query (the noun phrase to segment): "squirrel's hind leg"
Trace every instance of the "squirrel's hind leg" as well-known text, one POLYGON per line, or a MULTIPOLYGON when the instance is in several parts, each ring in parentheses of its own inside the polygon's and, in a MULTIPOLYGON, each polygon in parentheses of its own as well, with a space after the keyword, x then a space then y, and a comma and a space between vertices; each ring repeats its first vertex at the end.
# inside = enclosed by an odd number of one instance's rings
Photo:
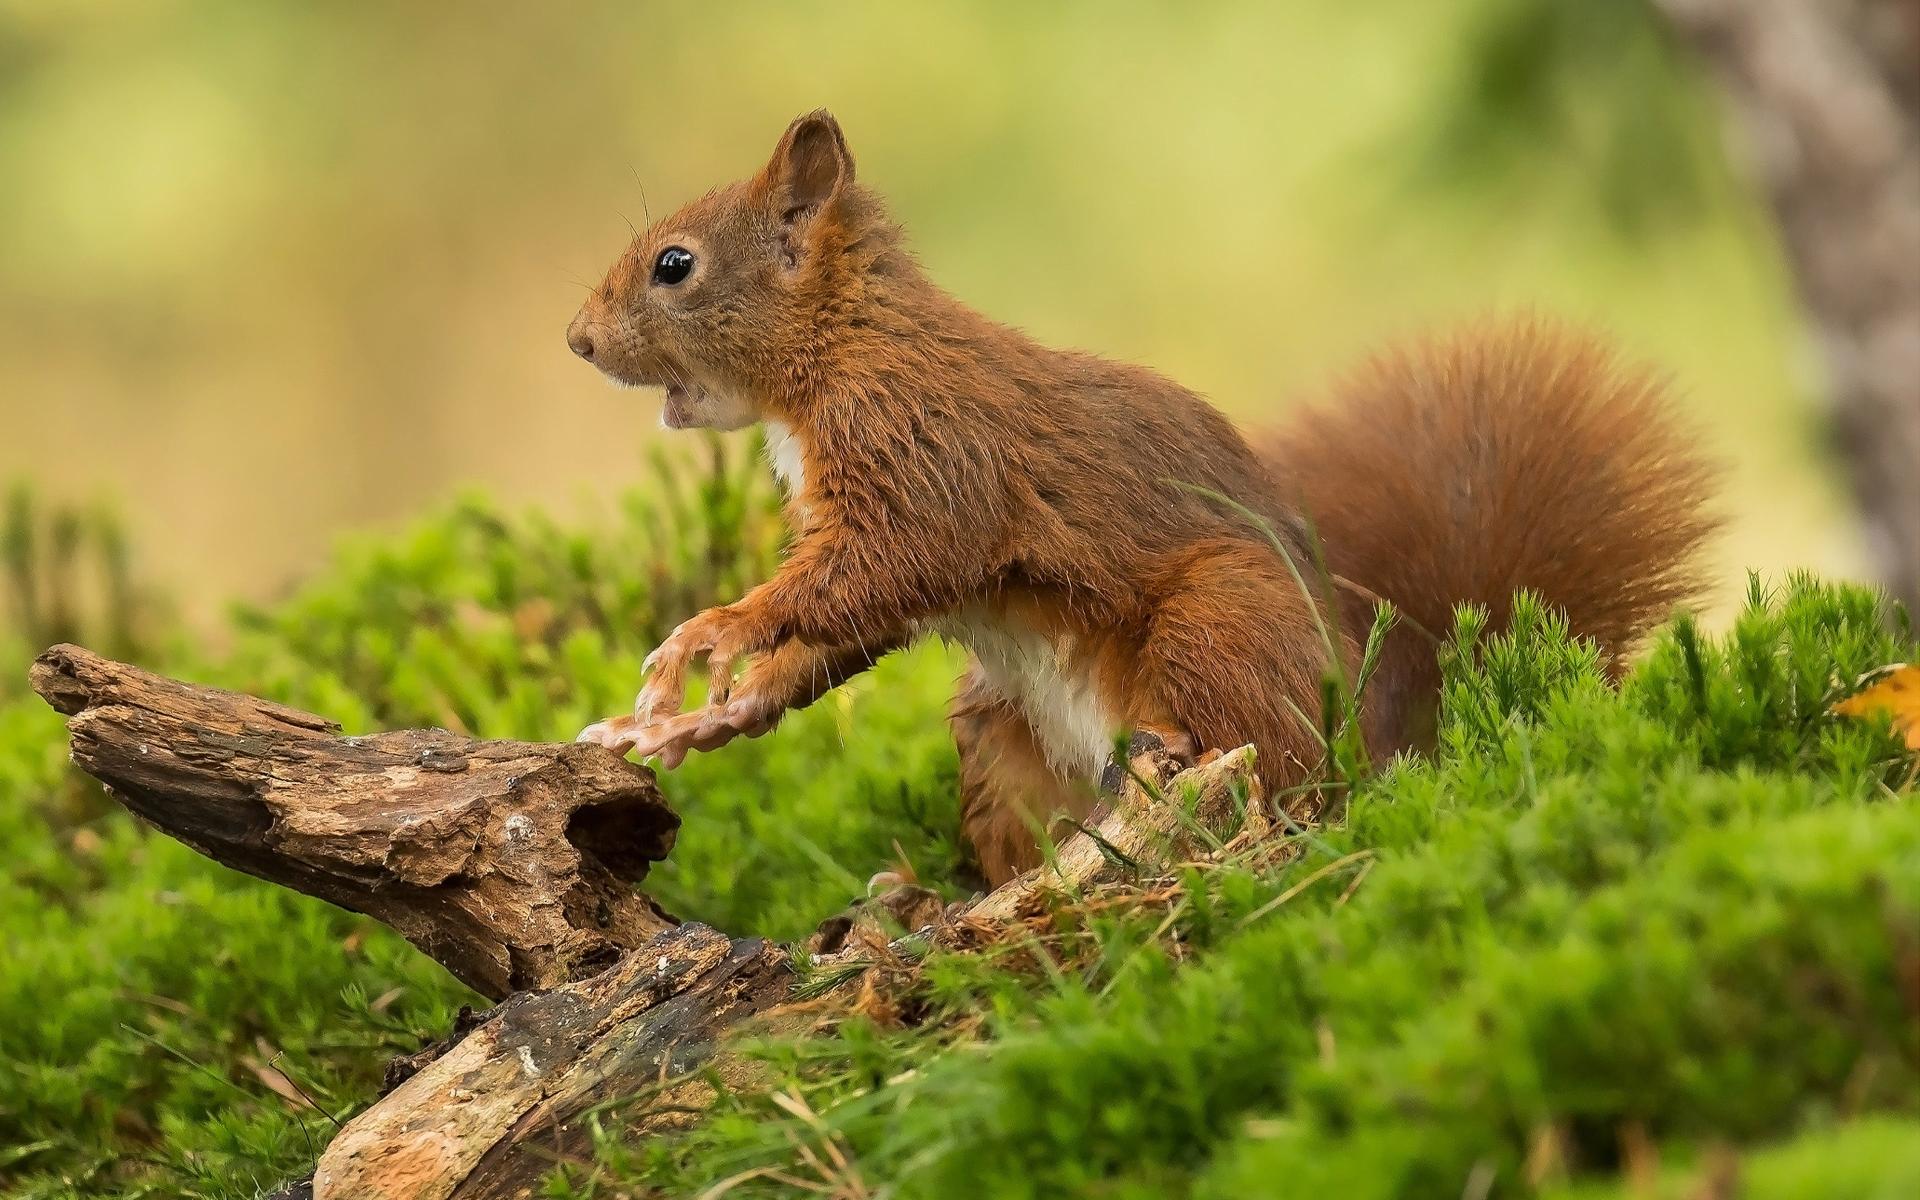
MULTIPOLYGON (((1270 549, 1250 542, 1223 539, 1192 544, 1162 564, 1129 704, 1136 727, 1168 723, 1191 734, 1201 752, 1255 745, 1263 778, 1269 786, 1287 786, 1299 781, 1323 755, 1318 732, 1301 719, 1318 720, 1327 651, 1306 595, 1270 549)), ((1351 638, 1341 637, 1336 651, 1350 661, 1354 658, 1351 638)))

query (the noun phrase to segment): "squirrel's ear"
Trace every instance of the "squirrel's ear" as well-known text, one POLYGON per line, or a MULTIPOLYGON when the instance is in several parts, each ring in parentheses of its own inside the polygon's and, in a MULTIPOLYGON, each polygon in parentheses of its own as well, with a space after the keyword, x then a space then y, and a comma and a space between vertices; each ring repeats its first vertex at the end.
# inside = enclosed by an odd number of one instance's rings
POLYGON ((783 221, 792 224, 804 220, 824 206, 853 181, 854 163, 837 120, 823 108, 799 118, 788 127, 766 170, 783 221))

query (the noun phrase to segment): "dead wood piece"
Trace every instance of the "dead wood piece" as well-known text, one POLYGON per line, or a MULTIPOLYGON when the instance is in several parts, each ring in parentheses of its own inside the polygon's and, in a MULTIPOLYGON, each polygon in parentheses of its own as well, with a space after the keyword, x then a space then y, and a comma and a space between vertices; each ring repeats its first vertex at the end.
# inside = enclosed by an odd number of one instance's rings
POLYGON ((949 907, 937 892, 915 884, 903 883, 857 902, 842 912, 821 922, 806 943, 807 952, 816 956, 838 954, 850 946, 885 943, 900 931, 913 931, 942 922, 949 907))
MULTIPOLYGON (((632 951, 601 975, 536 995, 516 995, 435 1057, 417 1056, 406 1065, 415 1073, 348 1125, 326 1150, 314 1177, 315 1200, 519 1200, 532 1197, 544 1172, 581 1154, 588 1140, 584 1114, 630 1099, 607 1117, 635 1136, 687 1126, 716 1098, 708 1076, 750 1085, 752 1067, 741 1056, 714 1052, 727 1035, 751 1019, 773 1029, 804 1011, 788 1005, 794 979, 784 952, 755 939, 733 939, 690 923, 632 951)), ((956 916, 928 890, 904 885, 828 922, 816 939, 832 938, 822 962, 869 960, 885 929, 940 927, 948 921, 1011 921, 1044 892, 1089 887, 1139 871, 1216 853, 1230 836, 1244 837, 1264 820, 1251 749, 1245 748, 1190 769, 1149 744, 1131 760, 1135 774, 1098 825, 1063 842, 1053 866, 1012 881, 956 916)), ((840 987, 850 995, 860 986, 851 975, 840 987)))
MULTIPOLYGON (((74 759, 139 816, 219 862, 384 920, 473 986, 505 1002, 460 1026, 448 1040, 396 1063, 388 1093, 348 1124, 324 1152, 311 1179, 281 1193, 327 1200, 531 1200, 549 1169, 584 1152, 596 1113, 639 1135, 690 1125, 715 1100, 715 1086, 751 1084, 754 1069, 744 1056, 714 1053, 726 1034, 748 1021, 785 1029, 806 1010, 790 1005, 793 976, 786 953, 760 939, 734 939, 699 924, 678 925, 629 885, 670 850, 678 824, 647 772, 596 746, 482 742, 433 729, 345 739, 323 718, 243 695, 186 685, 64 645, 46 652, 33 667, 33 686, 69 719, 74 759)), ((1189 769, 1150 739, 1137 742, 1116 798, 1083 830, 1062 843, 1052 863, 957 911, 923 888, 902 888, 868 903, 830 931, 843 959, 869 952, 885 930, 1018 920, 1048 893, 1079 890, 1219 852, 1228 836, 1253 837, 1266 819, 1249 747, 1189 769)))
MULTIPOLYGON (((1251 850, 1271 837, 1276 823, 1265 804, 1250 745, 1190 766, 1150 734, 1136 734, 1125 765, 1111 765, 1102 787, 1112 798, 1092 814, 1091 823, 1060 842, 1050 862, 968 902, 945 906, 931 890, 906 883, 863 900, 820 924, 805 946, 821 965, 877 963, 918 955, 927 936, 950 949, 970 946, 980 934, 1024 919, 1050 896, 1081 896, 1103 884, 1149 878, 1180 862, 1214 860, 1251 850)), ((1301 809, 1311 809, 1315 799, 1308 796, 1301 809)), ((841 988, 854 990, 854 975, 841 988)))
POLYGON ((169 835, 228 866, 371 916, 393 927, 475 989, 496 1000, 518 990, 548 988, 590 975, 676 923, 634 886, 672 847, 680 820, 661 797, 651 772, 592 745, 480 741, 441 730, 411 730, 348 738, 322 717, 240 694, 182 683, 63 644, 41 655, 30 672, 34 689, 69 719, 73 759, 130 810, 169 835))
POLYGON ((1213 854, 1229 839, 1263 835, 1269 821, 1251 746, 1242 747, 1188 769, 1153 742, 1133 747, 1131 774, 1104 812, 1096 811, 1092 825, 1061 842, 1050 862, 1001 886, 967 908, 963 916, 969 921, 1007 922, 1014 919, 1043 892, 1081 893, 1090 887, 1213 854))
MULTIPOLYGON (((761 939, 734 939, 691 922, 662 934, 599 975, 537 994, 515 995, 448 1050, 348 1124, 323 1153, 313 1179, 315 1200, 514 1200, 535 1196, 541 1177, 558 1163, 576 1159, 589 1145, 588 1110, 646 1092, 645 1102, 616 1118, 640 1134, 688 1124, 714 1097, 707 1080, 689 1073, 706 1062, 723 1033, 786 999, 792 979, 785 953, 761 939)), ((713 1066, 723 1074, 745 1070, 738 1062, 713 1066)))

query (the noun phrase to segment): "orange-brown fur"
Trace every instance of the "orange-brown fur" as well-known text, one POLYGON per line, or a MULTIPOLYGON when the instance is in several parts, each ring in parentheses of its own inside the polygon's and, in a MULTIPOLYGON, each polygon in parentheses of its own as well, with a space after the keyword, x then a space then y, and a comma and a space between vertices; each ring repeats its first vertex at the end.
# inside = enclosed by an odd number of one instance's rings
MULTIPOLYGON (((799 442, 804 470, 791 506, 798 538, 776 575, 735 603, 695 615, 657 650, 634 716, 596 725, 587 736, 674 762, 753 733, 932 625, 972 629, 1018 661, 1031 678, 1082 684, 1113 726, 1149 727, 1204 750, 1253 743, 1270 784, 1294 783, 1320 758, 1316 736, 1295 711, 1317 712, 1327 656, 1313 605, 1336 617, 1335 652, 1351 669, 1377 593, 1436 631, 1458 599, 1504 611, 1512 588, 1529 585, 1569 609, 1575 627, 1615 653, 1689 590, 1684 563, 1710 526, 1699 514, 1706 474, 1673 430, 1652 377, 1615 368, 1595 342, 1546 324, 1494 324, 1382 358, 1258 455, 1223 416, 1190 391, 1144 368, 1048 348, 967 308, 924 277, 877 198, 857 183, 840 128, 823 112, 796 121, 759 175, 713 193, 641 234, 570 328, 569 343, 617 380, 667 386, 673 423, 729 427, 755 419, 780 421, 799 442), (1303 594, 1269 536, 1315 579, 1303 513, 1318 525, 1337 584, 1333 595, 1303 594), (674 287, 651 280, 651 263, 671 245, 698 246, 699 274, 674 287), (705 653, 712 678, 709 708, 677 716, 686 668, 705 653), (1172 479, 1226 494, 1265 518, 1270 533, 1172 479)), ((996 881, 1037 861, 1032 830, 1055 805, 1080 803, 1089 785, 1045 749, 1048 714, 1014 704, 1004 678, 977 664, 955 708, 969 836, 996 881)), ((1434 693, 1431 643, 1410 628, 1397 634, 1365 718, 1377 749, 1419 744, 1434 693)))
MULTIPOLYGON (((1700 590, 1694 552, 1718 527, 1707 508, 1715 473, 1673 417, 1665 377, 1643 365, 1622 363, 1605 341, 1554 322, 1525 318, 1479 325, 1383 351, 1340 382, 1329 401, 1299 414, 1261 446, 1268 458, 1285 466, 1287 493, 1314 524, 1330 570, 1392 600, 1416 626, 1444 637, 1456 603, 1482 604, 1496 629, 1504 625, 1515 591, 1532 589, 1566 612, 1573 631, 1594 640, 1616 670, 1641 633, 1700 590)), ((1375 704, 1388 709, 1389 749, 1419 744, 1437 698, 1438 674, 1430 643, 1403 630, 1391 640, 1375 704)))

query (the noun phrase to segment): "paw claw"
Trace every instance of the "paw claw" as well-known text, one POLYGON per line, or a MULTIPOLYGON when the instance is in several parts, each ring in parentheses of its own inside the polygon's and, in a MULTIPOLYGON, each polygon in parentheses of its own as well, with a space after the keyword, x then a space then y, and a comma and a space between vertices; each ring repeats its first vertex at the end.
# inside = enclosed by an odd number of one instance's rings
POLYGON ((633 707, 633 718, 639 725, 653 725, 663 712, 677 711, 679 705, 670 697, 666 697, 651 683, 636 694, 633 707))
POLYGON ((634 745, 634 728, 629 719, 613 718, 589 725, 576 736, 575 743, 589 743, 601 745, 618 754, 623 754, 634 745))

